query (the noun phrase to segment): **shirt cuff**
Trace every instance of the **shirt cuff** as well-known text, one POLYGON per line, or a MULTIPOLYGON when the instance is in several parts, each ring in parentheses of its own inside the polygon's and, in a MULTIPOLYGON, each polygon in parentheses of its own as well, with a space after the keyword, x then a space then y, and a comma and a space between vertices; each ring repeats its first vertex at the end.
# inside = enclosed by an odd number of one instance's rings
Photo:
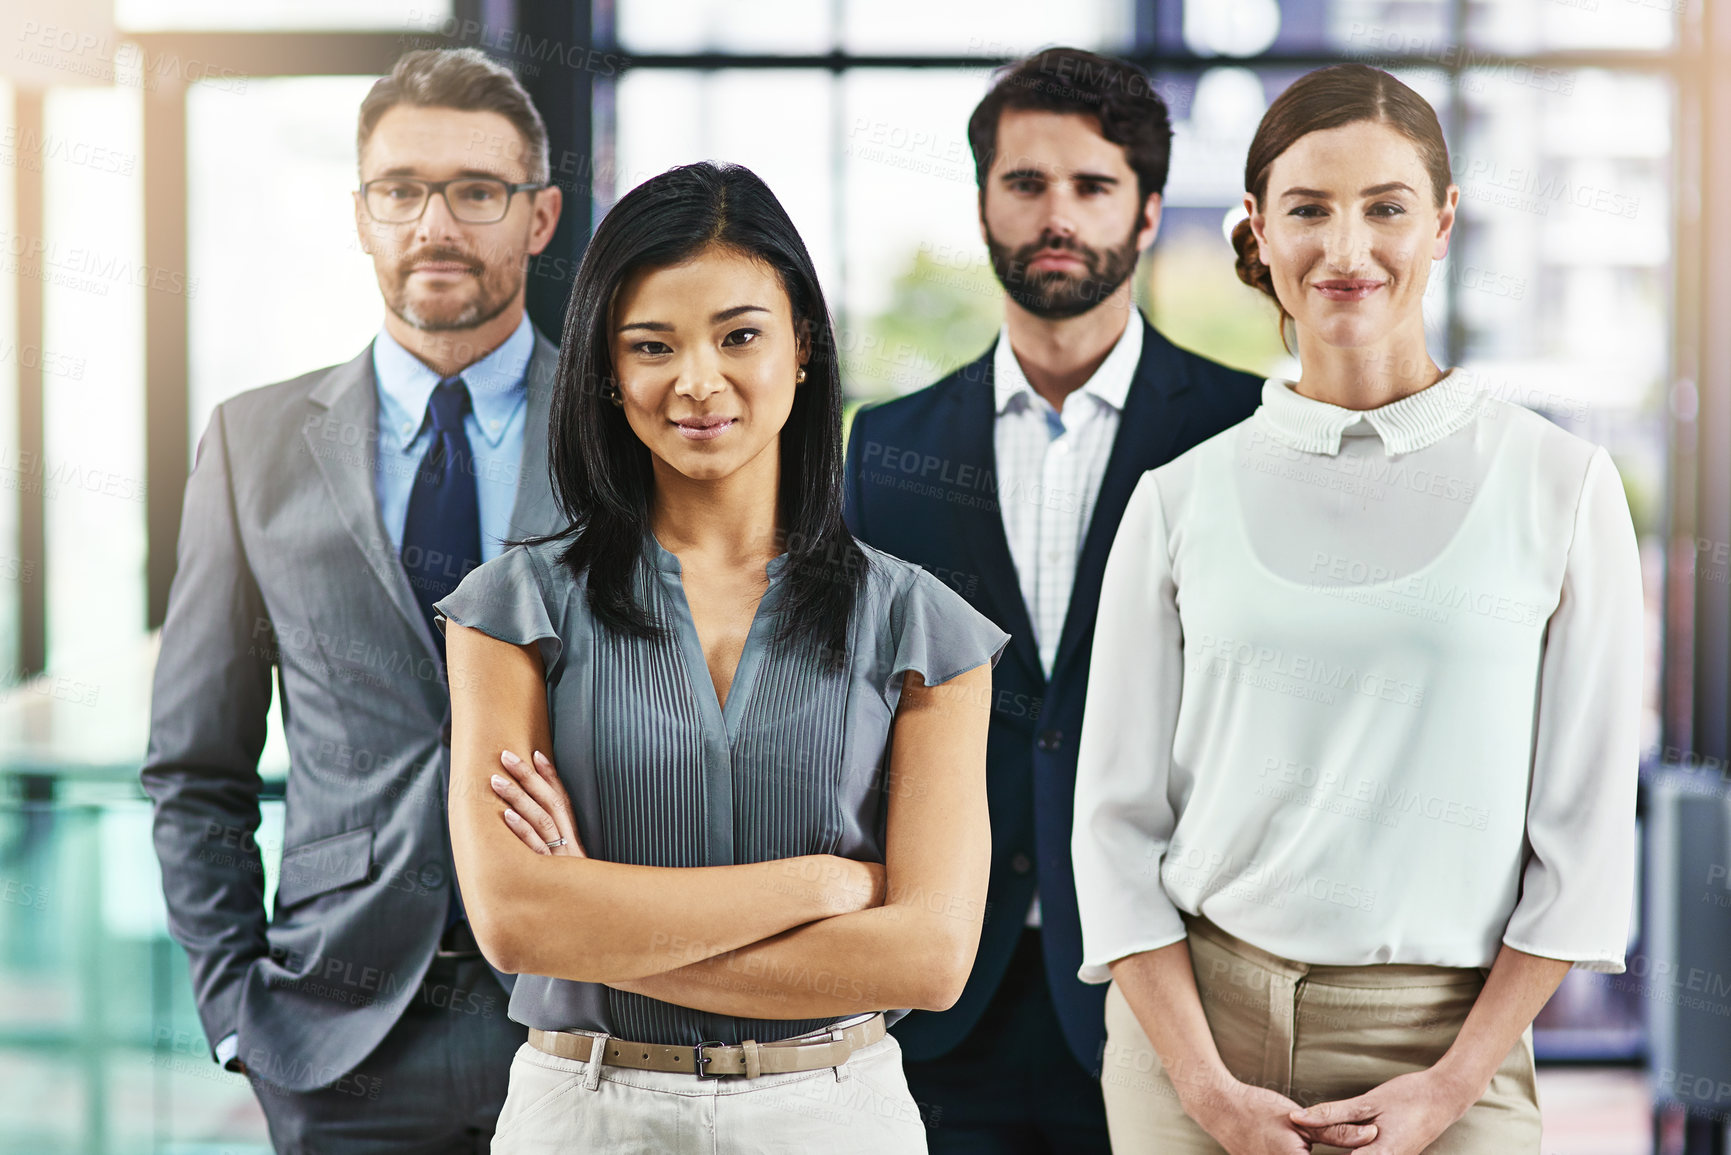
POLYGON ((1084 958, 1077 974, 1078 980, 1086 984, 1102 984, 1112 981, 1110 964, 1124 958, 1162 948, 1187 939, 1189 931, 1181 924, 1176 934, 1156 934, 1137 940, 1129 940, 1105 951, 1103 956, 1090 956, 1086 951, 1086 934, 1084 958))
POLYGON ((218 1063, 225 1067, 237 1058, 238 1050, 238 1038, 236 1032, 231 1032, 215 1045, 215 1056, 218 1063))

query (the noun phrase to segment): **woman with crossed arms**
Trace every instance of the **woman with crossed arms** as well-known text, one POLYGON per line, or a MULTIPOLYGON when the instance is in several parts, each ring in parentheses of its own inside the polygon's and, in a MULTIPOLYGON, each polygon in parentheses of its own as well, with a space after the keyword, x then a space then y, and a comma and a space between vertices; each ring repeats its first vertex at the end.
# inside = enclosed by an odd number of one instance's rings
POLYGON ((1255 1155, 1355 1148, 1368 1155, 1538 1153, 1540 1133, 1529 1025, 1571 967, 1620 972, 1631 908, 1643 607, 1636 542, 1619 477, 1606 452, 1528 411, 1492 398, 1463 370, 1442 371, 1426 352, 1422 301, 1431 262, 1445 256, 1458 204, 1443 136, 1431 106, 1387 72, 1350 64, 1305 75, 1268 107, 1246 159, 1247 217, 1234 234, 1240 278, 1272 297, 1296 334, 1299 381, 1270 380, 1253 416, 1143 478, 1129 504, 1105 572, 1080 756, 1073 846, 1084 939, 1083 980, 1110 983, 1103 1082, 1115 1151, 1255 1155))
POLYGON ((671 170, 632 190, 607 214, 587 248, 566 319, 548 441, 555 492, 573 528, 555 538, 515 546, 471 574, 438 607, 447 620, 452 713, 451 838, 462 895, 480 948, 497 968, 518 973, 508 1013, 532 1029, 514 1061, 492 1151, 924 1152, 925 1131, 885 1024, 910 1008, 945 1009, 960 995, 978 945, 988 871, 985 751, 992 665, 1009 638, 923 569, 856 543, 841 521, 841 391, 831 321, 806 248, 773 193, 748 169, 704 163, 671 170))

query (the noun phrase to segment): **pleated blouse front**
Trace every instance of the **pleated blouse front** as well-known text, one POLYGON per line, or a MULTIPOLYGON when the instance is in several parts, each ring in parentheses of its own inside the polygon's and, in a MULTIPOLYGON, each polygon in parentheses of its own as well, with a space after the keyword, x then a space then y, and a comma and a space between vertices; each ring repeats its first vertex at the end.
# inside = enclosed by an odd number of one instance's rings
MULTIPOLYGON (((786 554, 774 559, 724 706, 718 701, 684 593, 678 559, 648 533, 635 581, 639 604, 667 628, 662 639, 632 639, 598 625, 589 611, 583 581, 557 562, 558 544, 517 546, 477 569, 438 608, 447 618, 517 645, 539 644, 546 673, 554 760, 572 800, 583 845, 597 859, 680 869, 826 854, 882 862, 890 730, 904 671, 916 668, 931 685, 998 658, 1009 637, 920 567, 862 545, 869 564, 850 628, 849 658, 842 669, 830 669, 812 649, 774 643, 775 613, 785 592, 786 554)), ((634 1041, 682 1044, 785 1038, 829 1025, 832 1020, 756 1020, 711 1014, 594 984, 522 974, 512 991, 510 1018, 546 1030, 599 1030, 634 1041)))

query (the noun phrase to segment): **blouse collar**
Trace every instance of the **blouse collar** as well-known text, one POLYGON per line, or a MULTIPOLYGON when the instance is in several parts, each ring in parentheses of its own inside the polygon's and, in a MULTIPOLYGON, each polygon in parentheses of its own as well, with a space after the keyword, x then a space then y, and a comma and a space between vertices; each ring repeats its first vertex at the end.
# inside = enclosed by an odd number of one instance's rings
MULTIPOLYGON (((678 557, 662 545, 652 530, 646 530, 644 535, 646 552, 652 564, 660 571, 677 575, 681 574, 682 570, 678 557)), ((766 567, 767 576, 772 580, 785 568, 790 555, 785 551, 769 560, 766 567)))
POLYGON ((1348 409, 1298 394, 1288 381, 1270 377, 1263 386, 1261 404, 1252 416, 1277 438, 1304 452, 1337 455, 1342 435, 1362 420, 1381 439, 1387 454, 1404 454, 1430 446, 1468 425, 1479 411, 1484 391, 1472 375, 1452 369, 1433 385, 1383 406, 1365 410, 1348 409))

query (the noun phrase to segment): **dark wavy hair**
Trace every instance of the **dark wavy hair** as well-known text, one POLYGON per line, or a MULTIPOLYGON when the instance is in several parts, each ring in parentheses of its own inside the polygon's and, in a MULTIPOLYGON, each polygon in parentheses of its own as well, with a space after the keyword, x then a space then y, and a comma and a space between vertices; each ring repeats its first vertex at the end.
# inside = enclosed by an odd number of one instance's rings
POLYGON ((1163 191, 1168 174, 1172 128, 1166 103, 1140 68, 1126 61, 1070 47, 1050 47, 1007 67, 970 116, 967 132, 982 202, 991 165, 996 154, 998 124, 1005 109, 1087 114, 1098 118, 1104 138, 1124 149, 1127 164, 1137 176, 1140 201, 1163 191))
POLYGON ((669 169, 625 194, 600 222, 581 261, 565 318, 550 414, 549 469, 555 498, 570 524, 564 531, 535 541, 569 540, 558 558, 575 575, 588 574, 587 601, 596 618, 610 629, 635 637, 664 637, 665 624, 652 620, 633 594, 634 574, 644 552, 654 488, 650 452, 606 394, 618 384, 611 358, 611 309, 620 286, 636 272, 674 266, 716 245, 754 258, 774 269, 790 302, 795 331, 810 341, 806 373, 780 435, 779 509, 788 559, 775 637, 782 642, 811 644, 835 669, 845 662, 848 622, 868 564, 866 555, 847 529, 842 518, 842 391, 832 323, 813 263, 789 215, 762 179, 743 166, 702 162, 669 169))

